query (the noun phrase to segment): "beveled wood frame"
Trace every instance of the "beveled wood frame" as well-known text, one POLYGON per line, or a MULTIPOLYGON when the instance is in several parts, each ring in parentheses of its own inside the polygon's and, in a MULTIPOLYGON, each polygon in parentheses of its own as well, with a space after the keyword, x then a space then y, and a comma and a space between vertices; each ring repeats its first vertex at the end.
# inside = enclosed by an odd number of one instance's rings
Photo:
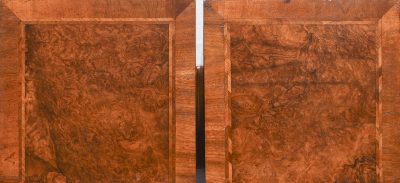
POLYGON ((0 182, 25 182, 25 126, 24 89, 25 37, 25 25, 38 24, 83 24, 87 23, 112 24, 128 23, 137 24, 169 24, 169 141, 169 182, 195 182, 195 28, 195 5, 193 0, 157 0, 145 1, 137 0, 129 1, 125 0, 105 1, 92 0, 86 1, 65 1, 61 0, 43 1, 4 0, 0 2, 0 52, 1 57, 0 66, 0 166, 0 182))
POLYGON ((265 25, 273 24, 376 24, 378 40, 377 48, 379 55, 376 72, 377 89, 376 118, 377 164, 377 175, 380 182, 395 182, 400 181, 400 99, 399 91, 400 87, 400 33, 400 2, 396 0, 362 0, 358 1, 350 0, 313 1, 301 0, 284 0, 280 1, 270 0, 206 0, 205 4, 204 51, 206 118, 206 182, 232 182, 232 161, 231 98, 231 72, 229 24, 261 24, 265 25))

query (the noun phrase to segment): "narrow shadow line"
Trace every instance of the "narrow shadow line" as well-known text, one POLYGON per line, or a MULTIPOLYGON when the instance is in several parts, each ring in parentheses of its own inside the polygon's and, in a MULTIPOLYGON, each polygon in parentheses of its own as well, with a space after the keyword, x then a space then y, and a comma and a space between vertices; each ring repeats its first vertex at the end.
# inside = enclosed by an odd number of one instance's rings
POLYGON ((204 85, 204 70, 203 66, 197 66, 196 69, 196 183, 205 183, 205 129, 205 108, 204 85))

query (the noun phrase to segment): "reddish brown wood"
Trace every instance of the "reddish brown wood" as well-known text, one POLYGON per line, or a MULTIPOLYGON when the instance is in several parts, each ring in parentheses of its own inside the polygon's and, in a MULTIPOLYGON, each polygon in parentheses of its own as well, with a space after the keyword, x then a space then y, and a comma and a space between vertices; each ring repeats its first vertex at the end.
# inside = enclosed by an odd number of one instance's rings
MULTIPOLYGON (((25 91, 21 74, 25 72, 19 63, 23 60, 24 24, 16 25, 20 22, 32 24, 132 24, 136 25, 151 24, 169 24, 169 52, 169 62, 168 115, 168 148, 168 178, 170 182, 174 181, 172 177, 176 176, 176 182, 194 182, 195 173, 194 110, 194 4, 190 1, 161 0, 147 1, 59 1, 3 0, 0 4, 0 30, 6 30, 0 36, 0 47, 2 58, 0 65, 0 124, 2 125, 0 145, 7 144, 0 149, 0 182, 14 182, 24 178, 25 171, 24 130, 24 105, 22 105, 21 94, 25 91), (12 10, 10 12, 4 7, 3 2, 12 10), (173 35, 176 35, 176 43, 174 43, 173 35), (176 132, 172 127, 176 122, 176 132), (14 156, 17 151, 19 156, 14 156), (176 155, 174 150, 176 145, 176 155)), ((205 45, 206 79, 213 82, 206 83, 206 97, 210 99, 206 101, 209 107, 206 124, 207 128, 207 162, 208 182, 231 182, 238 164, 231 166, 231 159, 235 160, 235 156, 231 157, 231 153, 235 154, 235 133, 231 134, 230 93, 230 70, 231 44, 235 44, 230 35, 229 26, 249 26, 260 27, 270 25, 283 37, 288 33, 277 27, 284 25, 289 27, 304 26, 315 26, 350 27, 366 27, 377 24, 376 41, 381 40, 375 57, 377 61, 376 89, 382 94, 378 98, 375 112, 376 130, 375 137, 380 145, 375 152, 377 177, 382 182, 397 182, 400 164, 398 160, 399 149, 397 121, 398 97, 398 53, 399 5, 392 8, 381 20, 378 25, 377 21, 398 0, 346 1, 342 0, 322 1, 304 1, 300 0, 282 1, 248 1, 206 1, 206 7, 212 9, 211 13, 206 13, 206 20, 205 45)), ((63 181, 63 176, 55 172, 45 175, 48 182, 63 181)), ((340 177, 353 178, 351 168, 341 170, 340 177)), ((260 32, 252 39, 257 40, 270 35, 260 32)), ((353 99, 340 104, 353 105, 353 99)), ((367 167, 368 172, 371 167, 361 163, 360 169, 367 167)), ((259 90, 268 93, 268 89, 259 86, 259 90)), ((353 40, 349 45, 355 44, 360 39, 353 40)), ((322 168, 320 175, 325 175, 326 171, 322 168)), ((325 41, 324 46, 333 46, 325 41)), ((269 48, 280 49, 270 44, 269 48)), ((332 96, 322 92, 321 96, 332 96)), ((251 171, 259 170, 252 167, 251 171)), ((344 48, 348 47, 336 44, 344 48)), ((346 148, 343 152, 349 152, 346 148)))
POLYGON ((20 20, 6 7, 0 3, 0 74, 0 182, 8 180, 11 181, 16 181, 21 179, 21 157, 20 140, 22 104, 22 84, 20 48, 19 44, 21 40, 22 33, 20 27, 20 20))
POLYGON ((230 25, 232 76, 232 112, 233 182, 329 182, 362 181, 373 182, 377 181, 375 166, 376 162, 375 140, 375 66, 377 59, 375 25, 236 25, 230 25))
POLYGON ((195 88, 195 9, 195 4, 193 1, 181 14, 177 16, 175 25, 176 29, 175 36, 175 45, 176 83, 175 91, 176 93, 176 168, 176 182, 182 183, 191 182, 195 182, 196 165, 195 158, 195 88))
POLYGON ((204 66, 205 78, 205 119, 206 123, 205 127, 206 137, 205 145, 206 167, 206 182, 223 182, 225 177, 220 175, 225 172, 225 153, 223 150, 225 147, 225 122, 224 124, 225 116, 224 112, 225 100, 224 96, 225 88, 224 81, 225 77, 224 70, 224 62, 220 62, 220 60, 224 60, 224 52, 222 51, 224 48, 224 33, 223 18, 206 5, 204 15, 205 15, 204 36, 204 56, 207 61, 204 66))
POLYGON ((0 182, 14 182, 25 179, 25 172, 27 181, 52 182, 78 181, 89 182, 108 182, 121 180, 137 182, 195 182, 195 143, 194 70, 195 66, 194 5, 191 0, 119 1, 35 1, 5 0, 1 2, 0 17, 2 33, 0 46, 6 62, 1 62, 0 75, 0 90, 6 98, 1 98, 0 109, 2 116, 1 145, 6 144, 5 148, 0 148, 0 157, 7 156, 6 160, 10 162, 0 164, 0 182), (22 105, 21 94, 25 95, 25 77, 29 100, 26 105, 22 105), (24 67, 20 67, 25 60, 33 65, 28 65, 27 75, 23 77, 24 67), (24 54, 25 40, 30 45, 26 59, 24 54), (24 37, 25 24, 29 24, 28 39, 24 37), (27 157, 25 160, 25 142, 27 142, 27 157), (63 62, 73 63, 62 67, 63 62), (24 131, 27 126, 26 139, 24 131), (23 111, 27 107, 26 116, 23 111))
POLYGON ((233 154, 232 147, 232 101, 231 70, 231 50, 230 43, 231 43, 229 30, 230 32, 230 27, 226 24, 225 23, 224 32, 224 37, 225 39, 224 44, 225 66, 225 83, 224 81, 225 87, 225 105, 224 109, 225 113, 225 123, 226 127, 225 132, 225 161, 226 159, 225 166, 225 180, 228 182, 232 182, 232 152, 233 154))
MULTIPOLYGON (((151 0, 147 1, 137 0, 87 0, 83 1, 75 0, 70 1, 58 0, 43 0, 39 1, 31 0, 2 0, 21 20, 26 21, 39 20, 68 19, 74 18, 78 19, 85 18, 173 18, 175 15, 176 8, 173 0, 151 0)), ((181 8, 177 8, 177 10, 181 9, 188 3, 179 3, 181 8)))
POLYGON ((176 136, 176 104, 175 100, 176 96, 175 91, 175 77, 176 73, 175 70, 175 44, 174 46, 175 40, 175 23, 170 23, 169 26, 169 65, 169 93, 168 91, 169 99, 169 113, 168 117, 169 123, 169 170, 169 182, 175 182, 175 168, 176 160, 175 162, 176 156, 175 157, 176 136))
POLYGON ((313 20, 367 20, 374 19, 376 20, 380 18, 398 1, 396 0, 322 0, 318 1, 302 0, 222 0, 209 0, 215 9, 228 20, 235 19, 253 19, 258 18, 262 19, 266 18, 281 19, 313 20))
POLYGON ((175 2, 171 3, 175 5, 175 19, 176 17, 176 16, 180 15, 182 12, 183 11, 194 1, 192 0, 175 0, 173 1, 175 2))
POLYGON ((70 181, 94 182, 101 181, 123 181, 134 180, 138 182, 168 182, 169 131, 168 116, 168 82, 169 66, 168 25, 134 25, 130 24, 118 25, 83 25, 29 25, 26 30, 27 51, 26 60, 26 152, 26 172, 27 182, 39 181, 54 171, 70 181))
POLYGON ((205 72, 206 80, 219 82, 206 83, 206 87, 214 90, 206 90, 206 102, 215 117, 209 116, 206 121, 206 126, 219 126, 226 125, 223 138, 220 134, 210 133, 205 137, 215 152, 207 152, 212 155, 225 152, 225 171, 214 172, 215 167, 221 164, 221 157, 217 162, 213 156, 206 156, 206 161, 212 165, 206 168, 210 173, 209 182, 319 182, 330 181, 347 182, 358 181, 383 182, 397 182, 400 167, 397 159, 399 152, 396 111, 398 107, 397 69, 399 16, 398 4, 386 13, 397 1, 303 1, 299 0, 283 1, 247 1, 235 0, 217 1, 206 1, 206 7, 220 15, 205 16, 207 22, 218 22, 225 26, 224 39, 217 37, 220 33, 217 29, 206 29, 205 38, 214 36, 210 44, 205 43, 205 72), (297 96, 295 91, 303 91, 294 85, 304 85, 308 90, 297 96), (225 140, 225 147, 219 147, 217 142, 225 140), (223 83, 225 85, 223 95, 218 91, 223 83), (224 105, 219 104, 223 96, 225 96, 224 105), (223 113, 225 121, 221 121, 219 116, 223 113), (225 52, 224 59, 217 57, 225 52), (225 74, 225 79, 221 81, 221 74, 225 74), (220 44, 228 45, 221 48, 220 44))
POLYGON ((382 123, 381 127, 382 135, 382 150, 382 182, 400 182, 400 92, 400 24, 400 2, 384 15, 381 21, 381 31, 382 35, 381 40, 381 63, 382 67, 380 71, 382 77, 380 78, 381 84, 381 88, 382 97, 381 95, 382 102, 380 105, 382 112, 382 123))

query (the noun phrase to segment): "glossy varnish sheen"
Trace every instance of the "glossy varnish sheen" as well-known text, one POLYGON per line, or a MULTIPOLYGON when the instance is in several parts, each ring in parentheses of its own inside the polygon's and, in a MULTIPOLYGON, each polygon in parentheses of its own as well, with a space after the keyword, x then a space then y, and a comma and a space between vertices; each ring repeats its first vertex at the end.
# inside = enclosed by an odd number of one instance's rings
POLYGON ((195 182, 195 18, 194 0, 153 0, 149 1, 137 0, 86 1, 72 0, 68 1, 48 0, 39 1, 25 0, 0 0, 0 178, 0 182, 91 182, 195 182))
POLYGON ((98 24, 62 24, 60 25, 29 25, 26 29, 26 43, 27 47, 26 62, 26 175, 27 182, 40 182, 46 179, 76 182, 168 182, 169 162, 169 127, 168 116, 169 104, 168 100, 169 72, 169 46, 168 25, 98 24))
POLYGON ((205 5, 205 62, 206 130, 206 162, 207 182, 398 182, 400 177, 399 114, 399 25, 400 5, 398 0, 340 0, 324 1, 290 0, 281 1, 269 0, 206 0, 205 5))
POLYGON ((21 136, 20 125, 22 106, 22 80, 20 56, 21 55, 20 42, 19 38, 21 35, 21 25, 19 19, 6 7, 0 3, 0 83, 0 182, 5 181, 14 181, 19 180, 21 173, 21 168, 22 162, 19 153, 20 155, 21 136))
POLYGON ((400 182, 400 73, 400 43, 399 45, 400 37, 400 2, 389 11, 385 15, 381 20, 381 44, 382 42, 380 62, 381 68, 379 71, 380 79, 381 100, 378 106, 382 112, 381 120, 382 120, 380 131, 382 135, 380 137, 381 142, 382 142, 380 147, 382 155, 382 182, 400 182))
POLYGON ((377 61, 376 36, 376 25, 299 25, 295 24, 283 25, 247 25, 229 24, 232 80, 232 158, 233 182, 359 182, 377 182, 376 162, 376 128, 375 124, 376 86, 376 65, 377 61))

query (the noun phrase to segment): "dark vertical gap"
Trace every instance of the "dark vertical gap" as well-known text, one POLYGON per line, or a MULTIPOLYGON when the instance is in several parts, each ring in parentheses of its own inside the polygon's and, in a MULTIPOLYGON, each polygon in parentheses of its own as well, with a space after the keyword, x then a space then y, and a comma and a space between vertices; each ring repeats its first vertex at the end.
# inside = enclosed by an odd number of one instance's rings
POLYGON ((203 66, 197 66, 196 69, 196 183, 205 183, 205 129, 205 108, 204 85, 204 70, 203 66))

